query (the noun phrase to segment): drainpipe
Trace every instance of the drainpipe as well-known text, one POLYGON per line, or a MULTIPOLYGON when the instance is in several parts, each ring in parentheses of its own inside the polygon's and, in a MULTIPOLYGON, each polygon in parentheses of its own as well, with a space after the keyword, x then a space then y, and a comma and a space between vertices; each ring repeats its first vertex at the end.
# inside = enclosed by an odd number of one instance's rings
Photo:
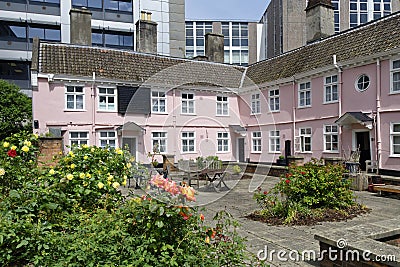
POLYGON ((378 58, 376 62, 377 85, 376 96, 376 104, 377 108, 376 121, 376 147, 377 151, 376 152, 377 170, 377 174, 379 174, 379 170, 381 167, 381 154, 382 150, 381 129, 381 119, 380 115, 381 109, 381 68, 380 59, 378 58))
MULTIPOLYGON (((176 100, 176 88, 174 88, 173 91, 173 136, 177 136, 176 127, 176 108, 175 104, 176 100)), ((176 155, 177 155, 177 139, 175 138, 173 138, 174 142, 173 147, 173 154, 176 155)))
MULTIPOLYGON (((336 55, 333 55, 333 63, 338 72, 338 93, 339 97, 338 106, 338 117, 339 119, 342 115, 342 73, 343 71, 341 67, 337 62, 337 60, 336 55)), ((338 127, 338 142, 341 146, 342 144, 342 128, 340 127, 338 127)), ((340 149, 339 153, 340 157, 342 154, 342 150, 343 149, 337 148, 340 149)))
POLYGON ((96 115, 96 101, 95 82, 95 72, 93 72, 92 80, 91 93, 91 97, 92 113, 91 138, 93 141, 94 139, 94 144, 90 144, 92 145, 96 145, 96 137, 95 132, 96 118, 95 113, 96 115))
POLYGON ((292 114, 293 118, 293 155, 295 154, 296 150, 295 148, 296 144, 296 80, 294 75, 293 78, 292 86, 293 94, 293 116, 292 114))

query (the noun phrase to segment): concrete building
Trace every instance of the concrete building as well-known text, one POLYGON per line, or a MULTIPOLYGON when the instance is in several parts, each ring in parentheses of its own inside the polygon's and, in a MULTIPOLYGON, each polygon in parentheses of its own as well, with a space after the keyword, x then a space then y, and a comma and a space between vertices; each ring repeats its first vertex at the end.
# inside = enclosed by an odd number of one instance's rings
POLYGON ((30 84, 30 69, 32 42, 32 37, 38 37, 42 40, 65 43, 71 43, 70 30, 71 26, 70 13, 71 8, 85 8, 92 13, 91 25, 92 37, 92 44, 96 46, 109 47, 131 50, 136 50, 136 40, 141 34, 137 32, 135 24, 141 19, 154 21, 157 25, 157 36, 156 49, 158 54, 170 56, 185 57, 185 38, 184 34, 185 26, 185 7, 184 0, 158 0, 154 1, 132 0, 45 0, 22 0, 8 1, 0 0, 0 78, 16 83, 26 94, 31 95, 30 84))
MULTIPOLYGON (((33 95, 34 118, 36 127, 34 131, 41 134, 51 131, 61 133, 65 145, 78 144, 121 146, 127 145, 140 162, 148 163, 147 153, 157 144, 162 154, 174 155, 176 163, 179 159, 194 159, 199 156, 216 155, 224 161, 272 162, 279 156, 288 152, 306 159, 344 157, 352 151, 360 149, 360 162, 363 167, 367 159, 377 161, 381 173, 400 173, 400 14, 399 12, 324 39, 310 43, 290 52, 245 67, 152 55, 115 49, 42 42, 35 42, 32 70, 35 77, 33 95)), ((320 23, 324 20, 313 19, 308 20, 320 23)), ((329 11, 310 14, 329 14, 329 11)), ((308 6, 309 12, 315 6, 308 6)), ((312 27, 322 30, 326 27, 312 27)))
MULTIPOLYGON (((271 0, 271 1, 260 21, 263 26, 261 32, 261 38, 260 59, 264 59, 272 57, 305 45, 307 41, 306 34, 306 13, 304 12, 308 1, 300 0, 271 0)), ((370 21, 390 14, 400 10, 400 1, 394 0, 332 0, 330 1, 334 8, 334 28, 336 33, 344 31, 370 21)), ((330 2, 326 0, 316 2, 330 2)))
POLYGON ((206 33, 215 33, 224 35, 224 47, 225 52, 224 59, 224 63, 246 66, 256 62, 259 60, 258 49, 258 23, 246 21, 210 21, 186 20, 186 58, 193 58, 199 56, 204 56, 205 46, 205 39, 204 37, 206 33))

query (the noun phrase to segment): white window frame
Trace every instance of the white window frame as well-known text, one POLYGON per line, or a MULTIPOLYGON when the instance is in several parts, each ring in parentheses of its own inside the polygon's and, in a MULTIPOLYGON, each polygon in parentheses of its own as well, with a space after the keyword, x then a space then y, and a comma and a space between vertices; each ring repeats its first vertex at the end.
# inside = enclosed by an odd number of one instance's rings
POLYGON ((398 90, 394 90, 394 74, 399 74, 400 76, 400 67, 398 68, 393 68, 394 62, 399 62, 400 64, 400 59, 396 59, 398 60, 391 60, 390 63, 390 68, 391 66, 390 72, 391 70, 390 77, 390 93, 392 94, 396 94, 400 93, 400 79, 397 81, 395 82, 399 83, 399 88, 398 90))
POLYGON ((229 116, 229 97, 225 95, 217 95, 216 98, 216 115, 219 116, 229 116), (217 98, 221 98, 220 100, 217 98))
POLYGON ((192 92, 181 92, 181 114, 191 115, 195 115, 195 94, 192 92), (191 102, 193 106, 192 107, 193 110, 189 110, 192 108, 190 106, 191 102), (193 98, 192 99, 188 98, 189 96, 190 94, 193 98), (184 110, 184 107, 186 103, 186 109, 188 110, 184 110))
POLYGON ((272 153, 279 153, 281 152, 280 149, 281 148, 280 143, 280 131, 278 130, 272 130, 270 131, 269 132, 269 152, 272 153))
POLYGON ((338 80, 338 75, 334 74, 336 75, 326 76, 324 78, 324 103, 327 104, 331 103, 335 103, 339 101, 338 80), (334 99, 334 92, 333 94, 335 87, 336 89, 336 99, 334 99), (335 76, 336 80, 336 82, 332 82, 335 76), (331 99, 329 101, 328 99, 328 95, 330 95, 331 99), (330 78, 330 82, 326 81, 330 78))
POLYGON ((324 152, 331 153, 338 153, 339 151, 339 126, 335 124, 331 124, 333 125, 324 125, 323 131, 324 151, 324 152), (333 149, 335 143, 337 143, 337 150, 333 149), (336 142, 333 141, 333 137, 336 136, 336 142), (329 146, 330 144, 331 149, 329 149, 327 148, 329 142, 329 146), (328 142, 328 137, 330 137, 330 141, 328 142), (334 128, 336 128, 336 131, 334 131, 334 128))
POLYGON ((251 98, 251 113, 252 115, 261 114, 261 103, 260 98, 261 100, 260 93, 255 93, 250 96, 251 98))
POLYGON ((152 90, 151 93, 151 107, 152 113, 161 114, 166 114, 167 112, 167 94, 165 91, 159 90, 152 90), (157 93, 157 95, 153 97, 153 93, 157 93), (164 105, 161 105, 162 100, 164 103, 164 105), (164 111, 162 111, 162 107, 164 107, 164 111), (154 102, 155 100, 156 102, 156 103, 154 102), (156 110, 155 108, 156 106, 156 110))
POLYGON ((66 85, 65 88, 65 110, 70 111, 84 111, 85 109, 85 87, 82 85, 66 85), (74 107, 72 108, 68 108, 68 96, 70 95, 74 96, 74 107), (77 96, 82 96, 82 108, 77 108, 77 96), (74 90, 74 92, 68 92, 68 88, 71 88, 71 86, 74 90), (82 92, 76 92, 77 87, 82 89, 82 92))
POLYGON ((73 144, 72 141, 78 141, 78 143, 76 144, 74 144, 79 146, 84 144, 88 145, 90 144, 90 140, 89 131, 85 131, 83 130, 81 131, 77 130, 75 131, 69 131, 69 135, 68 133, 69 139, 69 145, 72 147, 73 144), (77 137, 78 138, 74 138, 70 135, 73 133, 78 133, 79 136, 82 132, 87 134, 87 138, 77 137), (85 141, 87 142, 84 142, 85 141))
POLYGON ((187 131, 181 133, 181 145, 182 145, 181 149, 183 154, 190 153, 195 153, 196 151, 196 133, 193 131, 187 131), (190 144, 192 140, 193 144, 193 145, 190 144), (186 146, 186 150, 185 152, 185 148, 186 146), (193 147, 192 148, 192 149, 189 148, 193 147))
POLYGON ((299 128, 300 147, 300 152, 303 153, 312 153, 312 128, 310 127, 301 127, 303 128, 299 128), (309 150, 306 150, 306 145, 309 144, 310 148, 309 150), (310 142, 309 143, 307 142, 306 144, 306 138, 309 138, 310 142), (308 132, 309 129, 309 134, 308 132), (303 131, 304 129, 304 133, 303 131))
POLYGON ((298 88, 298 107, 300 108, 304 108, 311 107, 312 105, 312 94, 311 85, 311 81, 306 81, 308 82, 299 83, 298 88), (302 98, 304 101, 303 105, 301 104, 302 100, 301 102, 302 98), (309 99, 309 104, 307 104, 307 99, 309 99), (307 97, 307 93, 309 93, 309 97, 307 97), (304 85, 304 88, 301 87, 304 85))
POLYGON ((99 142, 99 147, 106 148, 104 147, 109 146, 115 148, 116 148, 118 144, 117 143, 117 135, 116 131, 112 130, 103 130, 98 132, 99 142), (102 145, 102 141, 106 141, 107 144, 105 145, 106 146, 102 145), (107 135, 106 137, 102 137, 102 133, 106 133, 107 135), (110 141, 114 141, 114 146, 110 145, 110 141), (113 136, 109 136, 110 133, 112 133, 115 135, 113 136))
POLYGON ((228 132, 217 132, 217 152, 222 153, 230 152, 230 137, 228 132))
POLYGON ((116 112, 117 110, 117 88, 113 87, 98 87, 98 111, 103 111, 116 112), (100 99, 101 97, 105 97, 106 101, 105 104, 105 108, 102 108, 101 105, 100 99), (114 103, 112 104, 109 103, 109 99, 112 98, 114 99, 114 103), (101 89, 105 89, 106 91, 106 93, 100 93, 101 89), (112 94, 108 93, 109 88, 110 89, 114 90, 112 94), (111 105, 113 105, 113 108, 110 108, 111 105))
MULTIPOLYGON (((395 132, 394 130, 394 126, 397 125, 399 125, 400 127, 400 122, 392 122, 390 125, 390 157, 400 157, 400 153, 395 153, 395 149, 394 148, 395 144, 394 141, 394 137, 400 137, 400 130, 399 132, 395 132)), ((400 146, 400 144, 396 144, 396 146, 400 146)))
POLYGON ((251 140, 252 140, 251 153, 261 153, 262 151, 262 132, 260 131, 254 131, 253 133, 252 131, 251 140))
POLYGON ((280 89, 278 88, 274 88, 276 89, 270 89, 268 92, 269 107, 271 112, 279 112, 280 110, 280 89))
POLYGON ((157 143, 158 145, 158 152, 161 153, 167 153, 167 132, 163 131, 155 131, 151 133, 152 150, 157 143), (157 134, 159 136, 154 136, 157 134), (165 136, 160 136, 163 135, 165 136))

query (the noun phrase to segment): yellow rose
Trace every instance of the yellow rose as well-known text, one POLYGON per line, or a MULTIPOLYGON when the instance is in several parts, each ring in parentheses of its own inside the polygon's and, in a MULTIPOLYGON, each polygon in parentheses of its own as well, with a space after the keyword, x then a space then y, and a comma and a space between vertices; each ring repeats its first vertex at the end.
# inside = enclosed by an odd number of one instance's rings
POLYGON ((91 151, 92 153, 96 151, 95 150, 94 148, 91 148, 91 151))
POLYGON ((34 133, 36 134, 33 134, 36 139, 38 139, 39 135, 38 137, 38 134, 34 133))
POLYGON ((85 155, 84 158, 84 160, 87 160, 88 158, 89 157, 85 155))
POLYGON ((91 178, 91 174, 89 173, 87 173, 86 176, 87 178, 91 178))
POLYGON ((0 176, 6 175, 5 174, 5 170, 2 168, 0 168, 0 176))
POLYGON ((111 175, 109 175, 107 180, 109 181, 113 180, 113 176, 111 175))
POLYGON ((110 185, 111 185, 111 181, 107 181, 107 184, 110 185))
POLYGON ((131 168, 132 166, 132 164, 131 163, 127 163, 126 166, 127 168, 131 168))
POLYGON ((79 177, 82 179, 85 178, 85 173, 80 173, 79 177))
POLYGON ((69 174, 66 176, 68 180, 72 180, 74 176, 71 174, 69 174))
POLYGON ((75 164, 71 164, 70 167, 72 169, 74 169, 76 167, 75 164))
POLYGON ((14 144, 11 148, 11 150, 16 150, 17 148, 14 144))
POLYGON ((31 142, 27 140, 25 140, 24 143, 24 145, 30 147, 31 146, 31 142))
POLYGON ((88 148, 88 145, 87 144, 83 144, 82 147, 83 148, 88 148))
POLYGON ((98 186, 99 189, 102 189, 104 186, 105 185, 101 182, 99 182, 97 186, 98 186))
POLYGON ((28 152, 29 151, 29 147, 25 145, 24 145, 21 150, 24 152, 28 152))
POLYGON ((121 185, 117 182, 115 182, 111 185, 116 189, 119 189, 117 188, 121 185))
POLYGON ((123 155, 123 151, 121 150, 120 150, 116 152, 118 153, 116 154, 123 155))
POLYGON ((70 150, 68 154, 73 158, 74 157, 75 157, 74 153, 71 151, 70 150))
POLYGON ((4 149, 5 148, 9 147, 10 144, 8 142, 4 142, 3 145, 4 149))
POLYGON ((132 162, 136 161, 135 160, 135 157, 131 157, 130 160, 132 162))
POLYGON ((49 173, 50 175, 54 175, 55 173, 54 169, 50 169, 49 173))
POLYGON ((88 183, 87 182, 83 182, 83 186, 86 187, 88 186, 88 183))
POLYGON ((123 186, 126 186, 127 182, 127 180, 124 180, 122 183, 123 186))

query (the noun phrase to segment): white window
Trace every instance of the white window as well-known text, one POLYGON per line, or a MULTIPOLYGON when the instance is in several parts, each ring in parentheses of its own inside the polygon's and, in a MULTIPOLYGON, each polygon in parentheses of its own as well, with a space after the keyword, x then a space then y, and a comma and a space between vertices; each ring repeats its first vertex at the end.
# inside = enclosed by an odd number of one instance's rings
POLYGON ((280 152, 280 131, 270 131, 269 134, 270 152, 274 153, 279 152, 280 152))
POLYGON ((195 105, 194 94, 192 93, 182 93, 181 96, 182 100, 182 104, 181 113, 184 114, 194 114, 195 112, 195 105))
POLYGON ((375 19, 391 14, 391 0, 350 0, 350 26, 351 28, 375 19))
POLYGON ((370 79, 368 75, 364 74, 361 74, 357 79, 355 83, 355 87, 357 91, 362 92, 368 89, 370 84, 370 79))
POLYGON ((217 115, 223 115, 227 116, 228 114, 229 107, 228 106, 228 97, 226 96, 217 96, 217 115))
POLYGON ((390 133, 391 137, 391 150, 390 152, 391 156, 400 156, 400 123, 395 123, 391 124, 391 129, 390 133))
POLYGON ((299 84, 298 97, 298 106, 301 107, 310 107, 311 105, 311 82, 307 82, 299 84))
POLYGON ((280 109, 280 98, 279 93, 280 93, 279 89, 271 89, 273 90, 269 90, 269 101, 270 111, 279 111, 280 109))
POLYGON ((396 61, 392 61, 391 68, 391 92, 400 92, 400 60, 394 60, 396 61))
POLYGON ((252 150, 253 154, 255 152, 257 153, 262 151, 262 143, 261 132, 252 132, 252 150))
POLYGON ((100 131, 99 134, 99 139, 100 147, 107 147, 107 146, 115 148, 116 146, 116 132, 114 131, 100 131))
POLYGON ((251 113, 253 114, 257 114, 261 113, 260 100, 260 94, 259 93, 251 95, 251 113))
POLYGON ((217 134, 217 151, 220 152, 229 152, 229 133, 225 132, 220 132, 218 133, 217 134))
POLYGON ((84 108, 84 98, 85 100, 84 93, 84 88, 81 86, 67 86, 66 89, 66 99, 65 97, 66 102, 65 105, 67 110, 83 110, 84 108))
POLYGON ((327 103, 337 102, 338 100, 338 76, 336 75, 331 76, 325 77, 324 82, 324 102, 327 103))
POLYGON ((336 125, 325 125, 324 128, 324 151, 329 152, 338 152, 339 148, 338 150, 338 126, 336 125))
POLYGON ((166 113, 166 96, 165 92, 161 91, 152 91, 152 98, 151 96, 152 102, 152 112, 157 113, 166 113))
POLYGON ((310 128, 301 128, 299 129, 300 137, 300 152, 311 152, 312 134, 312 129, 310 128))
POLYGON ((188 152, 195 152, 195 133, 193 132, 182 132, 182 151, 183 153, 188 152))
POLYGON ((108 111, 116 111, 117 107, 116 106, 116 91, 118 91, 114 88, 99 88, 98 91, 99 92, 98 95, 99 102, 98 106, 99 110, 108 111))
POLYGON ((89 132, 87 131, 81 131, 83 132, 76 131, 73 131, 69 132, 69 140, 70 146, 77 145, 81 145, 85 144, 88 145, 89 143, 89 132))
POLYGON ((167 149, 167 133, 165 132, 153 132, 152 135, 152 146, 154 148, 152 149, 157 148, 157 152, 161 153, 165 153, 167 152, 166 147, 167 149))

